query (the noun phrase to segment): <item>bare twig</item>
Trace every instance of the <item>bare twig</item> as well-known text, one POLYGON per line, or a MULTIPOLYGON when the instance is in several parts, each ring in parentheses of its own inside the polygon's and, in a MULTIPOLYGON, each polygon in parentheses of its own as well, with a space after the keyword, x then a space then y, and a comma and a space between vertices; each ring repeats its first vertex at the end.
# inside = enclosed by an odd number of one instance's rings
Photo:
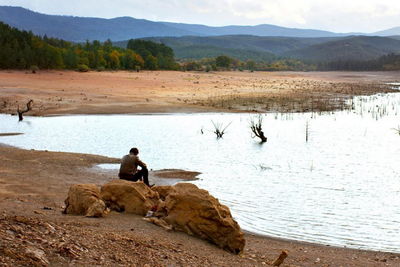
POLYGON ((256 137, 260 138, 262 143, 267 142, 267 138, 265 136, 263 130, 262 132, 262 127, 263 119, 261 115, 259 115, 257 119, 255 118, 251 119, 250 124, 250 128, 254 136, 252 136, 252 138, 256 137))
POLYGON ((214 127, 214 133, 216 134, 217 138, 217 139, 222 138, 225 133, 226 129, 229 127, 232 122, 231 122, 224 127, 222 123, 218 122, 216 124, 213 120, 212 122, 214 127))
POLYGON ((26 108, 24 110, 20 110, 18 105, 17 112, 19 117, 19 121, 22 121, 23 119, 23 114, 31 110, 32 109, 32 105, 33 101, 32 99, 28 101, 26 105, 26 108))
POLYGON ((398 128, 391 128, 395 131, 400 135, 400 126, 396 127, 398 128))

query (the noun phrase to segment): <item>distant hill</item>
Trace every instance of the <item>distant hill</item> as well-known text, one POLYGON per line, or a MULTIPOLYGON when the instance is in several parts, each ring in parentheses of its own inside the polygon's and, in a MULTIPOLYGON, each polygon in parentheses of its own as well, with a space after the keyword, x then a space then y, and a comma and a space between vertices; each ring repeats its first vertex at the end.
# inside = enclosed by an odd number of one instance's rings
POLYGON ((393 39, 400 40, 400 35, 398 36, 388 36, 393 39))
POLYGON ((392 35, 388 37, 364 36, 357 35, 348 37, 343 34, 317 30, 298 29, 286 28, 272 25, 211 27, 203 25, 160 22, 124 17, 109 19, 80 17, 47 15, 38 13, 19 7, 0 6, 0 20, 16 28, 31 31, 35 34, 77 42, 96 40, 103 41, 110 39, 120 47, 125 47, 128 39, 147 39, 165 44, 173 49, 177 58, 184 59, 197 59, 207 57, 214 57, 223 54, 242 60, 252 59, 262 61, 285 57, 314 61, 357 60, 364 60, 373 59, 389 53, 396 53, 400 51, 400 28, 394 28, 376 33, 376 35, 392 35))
POLYGON ((123 17, 112 19, 89 18, 66 16, 57 16, 40 14, 20 7, 6 7, 2 6, 0 9, 0 20, 9 25, 17 28, 21 30, 26 30, 42 36, 45 35, 70 41, 81 42, 87 40, 95 40, 104 41, 108 39, 115 40, 126 40, 132 38, 138 38, 154 36, 174 36, 191 35, 196 33, 171 27, 161 23, 127 17, 123 17))
MULTIPOLYGON (((261 60, 267 60, 279 57, 287 57, 313 61, 359 60, 365 60, 374 59, 383 55, 400 52, 400 41, 393 37, 375 37, 363 36, 341 37, 319 38, 302 38, 280 37, 265 37, 242 35, 231 35, 227 36, 195 37, 192 36, 182 37, 156 37, 147 39, 157 42, 163 43, 173 49, 177 58, 184 59, 197 59, 207 57, 214 57, 222 54, 244 60, 249 59, 260 61, 261 60)), ((119 42, 117 45, 125 48, 127 42, 119 42)))
POLYGON ((400 35, 400 27, 395 27, 393 28, 385 30, 381 31, 380 31, 373 33, 374 35, 379 36, 393 36, 400 35))
MULTIPOLYGON (((190 37, 172 38, 161 38, 145 38, 145 40, 150 40, 155 42, 162 43, 170 47, 174 50, 175 55, 177 59, 193 59, 195 60, 205 58, 209 58, 216 57, 221 55, 225 55, 241 60, 245 60, 268 61, 276 59, 276 55, 272 53, 265 51, 254 49, 249 49, 245 47, 235 46, 224 47, 223 45, 217 43, 213 44, 190 42, 181 41, 181 38, 184 39, 190 38, 190 37)), ((126 48, 128 41, 122 41, 116 42, 113 44, 122 48, 126 48)))
POLYGON ((233 25, 231 26, 213 27, 202 25, 194 24, 190 24, 174 23, 164 22, 164 24, 179 29, 194 32, 196 32, 198 36, 209 36, 232 35, 244 35, 267 36, 294 37, 327 37, 344 36, 347 34, 339 33, 335 33, 327 31, 309 29, 287 28, 274 25, 264 24, 253 26, 237 26, 233 25))
POLYGON ((297 58, 299 59, 315 61, 326 61, 349 60, 359 60, 359 61, 375 59, 386 54, 400 52, 400 41, 390 38, 384 37, 354 36, 314 45, 304 48, 287 52, 283 54, 284 56, 297 58))
POLYGON ((174 49, 178 49, 202 46, 209 46, 227 49, 237 49, 254 51, 271 53, 279 55, 285 52, 310 46, 311 45, 322 43, 336 39, 338 38, 304 38, 282 37, 265 37, 246 35, 228 35, 226 36, 196 37, 195 36, 177 37, 160 37, 148 38, 148 39, 166 44, 174 49))
POLYGON ((67 16, 47 15, 35 12, 19 7, 0 6, 0 20, 16 28, 29 31, 42 36, 46 34, 48 36, 78 42, 89 40, 97 40, 104 41, 109 38, 114 41, 129 40, 127 39, 161 36, 209 36, 245 34, 247 35, 270 36, 309 37, 326 37, 343 36, 344 34, 335 33, 326 31, 317 30, 288 28, 265 24, 254 26, 235 26, 213 27, 201 25, 161 22, 155 22, 147 20, 128 17, 123 17, 111 19, 80 17, 67 16))

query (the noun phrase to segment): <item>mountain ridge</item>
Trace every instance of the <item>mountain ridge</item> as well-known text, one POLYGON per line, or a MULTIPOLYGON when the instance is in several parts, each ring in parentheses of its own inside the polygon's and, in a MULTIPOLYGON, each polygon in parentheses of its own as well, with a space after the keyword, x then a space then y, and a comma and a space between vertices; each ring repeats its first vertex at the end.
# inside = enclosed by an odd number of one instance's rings
MULTIPOLYGON (((138 19, 126 16, 108 19, 91 17, 49 15, 36 12, 21 7, 5 6, 0 6, 0 20, 12 26, 22 30, 30 30, 34 33, 42 36, 45 35, 70 41, 81 42, 87 40, 95 40, 104 41, 108 39, 115 41, 121 41, 130 39, 152 37, 167 37, 200 36, 241 35, 271 36, 292 37, 342 37, 351 34, 363 35, 360 33, 337 33, 323 30, 291 28, 268 24, 263 24, 252 26, 232 25, 216 27, 198 24, 191 24, 168 22, 160 22, 143 19, 138 19)), ((393 28, 376 33, 381 36, 390 33, 390 35, 400 35, 400 27, 393 28)))
POLYGON ((325 61, 352 60, 361 61, 377 59, 379 57, 392 53, 400 53, 400 40, 388 37, 372 36, 351 36, 343 38, 313 45, 299 49, 290 51, 283 53, 283 56, 292 57, 303 60, 316 61, 325 61))
POLYGON ((23 30, 31 31, 35 34, 62 39, 75 42, 81 42, 97 40, 102 41, 110 39, 119 46, 126 47, 127 40, 134 39, 146 39, 165 44, 172 47, 178 59, 198 59, 206 57, 214 57, 223 54, 243 60, 267 60, 282 58, 291 58, 314 61, 357 60, 373 59, 383 55, 400 52, 400 27, 377 32, 376 36, 364 36, 360 35, 348 36, 343 34, 317 30, 313 30, 289 28, 266 24, 254 26, 230 26, 214 27, 198 24, 188 24, 164 22, 157 22, 125 16, 109 19, 86 17, 47 15, 35 12, 19 7, 8 7, 0 6, 0 19, 11 26, 23 30), (258 36, 267 33, 271 36, 258 36), (381 36, 386 33, 392 36, 381 36), (276 36, 285 34, 290 36, 276 36), (323 38, 319 35, 328 35, 323 38), (304 37, 308 35, 312 37, 304 37))
MULTIPOLYGON (((266 37, 243 35, 228 35, 226 36, 212 36, 156 37, 144 38, 147 40, 165 44, 173 49, 175 54, 178 59, 188 60, 215 57, 221 54, 243 60, 253 60, 258 61, 275 59, 280 58, 291 58, 310 61, 324 61, 353 60, 360 61, 374 59, 386 54, 395 53, 400 53, 400 37, 359 36, 339 37, 313 38, 279 37, 266 37)), ((115 45, 126 48, 127 41, 115 42, 115 45)))

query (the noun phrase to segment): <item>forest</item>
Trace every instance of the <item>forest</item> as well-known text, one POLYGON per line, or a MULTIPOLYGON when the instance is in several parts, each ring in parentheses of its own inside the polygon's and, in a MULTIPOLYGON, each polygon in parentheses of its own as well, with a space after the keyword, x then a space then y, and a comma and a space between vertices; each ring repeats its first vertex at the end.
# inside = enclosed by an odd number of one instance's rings
POLYGON ((193 71, 239 70, 240 71, 246 70, 255 71, 389 71, 400 70, 400 54, 394 54, 392 53, 375 59, 362 61, 360 60, 349 60, 327 61, 304 61, 292 58, 282 58, 269 61, 258 61, 250 60, 244 61, 238 60, 232 57, 224 56, 219 56, 215 58, 208 58, 197 60, 190 60, 182 62, 181 65, 184 70, 193 71))
POLYGON ((35 36, 32 32, 23 31, 13 28, 6 24, 0 22, 0 69, 74 69, 82 71, 95 70, 138 70, 143 69, 156 70, 160 69, 173 70, 179 69, 179 65, 175 62, 173 50, 165 45, 149 41, 137 40, 130 40, 126 49, 113 46, 112 42, 108 40, 102 43, 98 41, 88 42, 82 44, 69 42, 63 40, 52 38, 35 36))
POLYGON ((0 69, 30 69, 34 71, 38 69, 67 69, 83 71, 95 70, 99 71, 106 70, 131 70, 138 71, 142 69, 149 70, 176 70, 199 71, 236 70, 265 71, 331 71, 336 70, 359 71, 400 70, 400 54, 388 54, 375 59, 363 60, 338 60, 334 61, 302 60, 291 57, 270 57, 257 60, 251 59, 245 59, 240 55, 234 56, 220 55, 212 58, 192 59, 182 59, 176 62, 173 49, 162 43, 149 40, 133 39, 126 42, 126 48, 115 45, 109 40, 104 42, 96 41, 81 43, 74 43, 45 36, 41 37, 33 34, 32 32, 22 31, 0 22, 0 69))

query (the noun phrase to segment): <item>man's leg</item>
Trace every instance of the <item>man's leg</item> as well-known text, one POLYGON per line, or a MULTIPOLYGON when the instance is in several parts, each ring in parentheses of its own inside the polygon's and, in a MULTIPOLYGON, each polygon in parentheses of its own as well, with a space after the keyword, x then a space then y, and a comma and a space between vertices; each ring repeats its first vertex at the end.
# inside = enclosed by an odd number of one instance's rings
POLYGON ((141 170, 142 172, 143 180, 146 185, 151 186, 149 185, 148 174, 148 169, 146 168, 142 168, 141 170))
POLYGON ((151 186, 149 185, 148 176, 148 170, 147 168, 143 168, 140 170, 134 175, 135 179, 139 179, 143 181, 146 185, 151 186))
POLYGON ((135 175, 129 174, 121 174, 120 172, 119 177, 119 178, 125 180, 135 182, 139 179, 134 176, 135 175))

